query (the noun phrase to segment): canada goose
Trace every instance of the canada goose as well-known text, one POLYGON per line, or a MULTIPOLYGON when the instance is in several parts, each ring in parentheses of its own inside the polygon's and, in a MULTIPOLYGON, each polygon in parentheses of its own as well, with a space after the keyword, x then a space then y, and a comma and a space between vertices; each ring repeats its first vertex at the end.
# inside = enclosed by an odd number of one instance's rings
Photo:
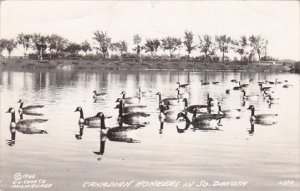
POLYGON ((160 122, 163 122, 172 123, 176 122, 176 119, 178 111, 171 110, 167 110, 169 109, 165 106, 163 105, 160 105, 160 110, 159 115, 158 117, 160 122))
POLYGON ((132 112, 124 114, 123 113, 123 106, 121 103, 119 106, 119 111, 118 120, 120 124, 122 122, 129 125, 149 124, 148 123, 147 117, 151 115, 144 112, 132 112))
MULTIPOLYGON (((148 106, 142 105, 133 105, 127 106, 125 107, 123 103, 122 112, 124 113, 135 112, 136 112, 140 111, 145 108, 148 106)), ((121 101, 120 103, 116 105, 115 109, 120 107, 120 106, 122 103, 121 101)))
POLYGON ((17 102, 21 104, 20 105, 18 111, 20 113, 27 114, 31 115, 29 114, 36 115, 34 114, 39 115, 44 115, 35 111, 35 110, 39 108, 43 108, 45 106, 43 105, 30 105, 25 107, 23 106, 24 104, 23 100, 21 99, 17 102))
POLYGON ((257 100, 259 96, 260 95, 246 95, 246 91, 244 90, 240 91, 243 92, 243 99, 248 100, 253 100, 257 101, 257 100))
POLYGON ((201 110, 204 108, 208 109, 206 108, 211 107, 211 101, 213 101, 212 97, 211 99, 210 97, 209 101, 207 101, 207 105, 192 105, 188 106, 188 103, 187 98, 184 98, 183 100, 185 107, 185 111, 191 113, 193 113, 195 108, 196 108, 200 109, 196 111, 205 112, 205 111, 201 110))
POLYGON ((236 79, 232 79, 231 82, 235 83, 239 83, 238 82, 236 79))
MULTIPOLYGON (((97 115, 90 117, 84 118, 83 110, 82 107, 77 107, 75 111, 76 112, 80 112, 80 117, 78 123, 80 125, 86 125, 86 126, 98 128, 100 123, 100 120, 98 116, 97 118, 97 115)), ((107 118, 111 118, 111 116, 107 116, 107 118)))
POLYGON ((201 85, 209 85, 211 83, 207 82, 203 82, 203 80, 201 80, 201 85))
POLYGON ((219 84, 219 82, 215 81, 211 83, 215 85, 219 84))
POLYGON ((185 113, 181 112, 179 113, 178 114, 177 119, 184 118, 186 122, 186 125, 192 124, 195 129, 204 130, 218 130, 220 129, 216 127, 212 128, 212 122, 216 120, 215 119, 211 119, 207 117, 204 117, 201 115, 195 118, 191 121, 189 119, 186 115, 185 113))
POLYGON ((282 88, 288 88, 294 85, 289 84, 286 84, 282 86, 284 87, 282 88))
POLYGON ((175 83, 178 84, 178 88, 185 88, 189 87, 189 84, 182 84, 179 82, 175 83))
POLYGON ((271 89, 271 87, 263 87, 263 84, 259 84, 260 88, 260 91, 266 91, 271 89))
POLYGON ((226 89, 225 92, 226 94, 230 94, 230 89, 226 89))
POLYGON ((226 118, 233 118, 240 119, 240 115, 241 109, 227 110, 222 110, 221 106, 222 108, 222 106, 220 102, 218 102, 218 114, 219 114, 225 117, 226 118))
POLYGON ((177 98, 167 98, 163 99, 161 98, 161 94, 162 93, 158 92, 155 94, 159 96, 159 105, 162 103, 165 105, 171 104, 169 105, 178 104, 179 103, 179 99, 177 98))
POLYGON ((124 92, 123 90, 121 94, 123 95, 122 98, 122 99, 125 100, 126 105, 127 104, 134 104, 139 103, 141 99, 141 97, 140 93, 138 97, 126 97, 125 93, 126 94, 125 90, 124 92))
POLYGON ((251 112, 250 122, 253 122, 257 124, 268 125, 272 125, 276 123, 275 121, 274 123, 274 117, 278 116, 278 114, 263 114, 255 115, 255 109, 254 105, 250 105, 248 109, 252 111, 251 112))
POLYGON ((242 90, 243 89, 240 84, 240 81, 239 84, 240 85, 233 87, 233 90, 242 90))
POLYGON ((193 112, 192 120, 193 119, 199 118, 213 120, 211 119, 220 120, 222 118, 224 118, 224 115, 218 114, 220 113, 215 114, 207 113, 203 113, 199 115, 196 115, 200 112, 196 111, 199 109, 197 108, 195 108, 193 112))
POLYGON ((9 110, 5 113, 11 113, 11 117, 10 128, 11 132, 13 132, 16 130, 24 134, 46 134, 48 133, 44 130, 40 129, 40 126, 44 123, 48 121, 48 119, 33 119, 19 120, 17 123, 15 117, 15 112, 14 108, 9 108, 9 110))
POLYGON ((180 89, 178 88, 176 89, 177 93, 177 97, 178 99, 182 98, 186 98, 190 97, 190 94, 186 92, 182 93, 180 93, 180 89))
POLYGON ((107 94, 108 93, 97 93, 97 92, 95 89, 93 92, 93 97, 94 99, 101 98, 105 98, 107 94))
POLYGON ((250 84, 241 84, 240 80, 239 82, 239 86, 243 88, 250 86, 248 85, 250 84))
POLYGON ((133 130, 139 129, 140 128, 145 126, 140 124, 134 125, 123 126, 123 123, 121 122, 120 121, 119 126, 115 127, 107 127, 105 123, 105 119, 108 118, 102 113, 104 112, 100 112, 95 116, 98 117, 100 119, 101 127, 101 132, 105 135, 109 137, 110 136, 118 134, 122 134, 128 131, 133 130))
POLYGON ((282 83, 281 81, 278 81, 277 77, 275 80, 275 85, 279 84, 283 84, 282 83))

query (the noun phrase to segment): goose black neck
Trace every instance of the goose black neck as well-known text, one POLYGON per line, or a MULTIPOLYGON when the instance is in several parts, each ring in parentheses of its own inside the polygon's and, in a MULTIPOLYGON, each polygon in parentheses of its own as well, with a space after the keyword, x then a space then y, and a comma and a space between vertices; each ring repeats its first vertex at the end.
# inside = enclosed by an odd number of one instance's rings
POLYGON ((125 99, 125 93, 123 93, 122 99, 125 99))
POLYGON ((123 107, 123 103, 124 102, 120 101, 119 108, 119 117, 122 117, 123 115, 123 111, 122 113, 123 107))
POLYGON ((255 110, 254 106, 251 110, 251 116, 254 116, 255 110))
POLYGON ((105 122, 105 118, 103 114, 101 117, 101 129, 106 129, 105 122))
POLYGON ((184 119, 185 119, 187 124, 190 124, 191 122, 187 116, 188 115, 183 115, 184 119))
POLYGON ((221 105, 219 105, 218 108, 219 112, 221 112, 221 105))
POLYGON ((80 118, 84 119, 83 110, 80 110, 80 118))
POLYGON ((12 113, 11 114, 11 122, 15 122, 15 112, 14 112, 12 113))
POLYGON ((188 107, 187 99, 183 99, 185 106, 186 107, 188 107))
POLYGON ((246 92, 244 90, 243 92, 243 96, 246 96, 246 92))
POLYGON ((20 103, 20 107, 22 110, 23 106, 23 102, 20 103))

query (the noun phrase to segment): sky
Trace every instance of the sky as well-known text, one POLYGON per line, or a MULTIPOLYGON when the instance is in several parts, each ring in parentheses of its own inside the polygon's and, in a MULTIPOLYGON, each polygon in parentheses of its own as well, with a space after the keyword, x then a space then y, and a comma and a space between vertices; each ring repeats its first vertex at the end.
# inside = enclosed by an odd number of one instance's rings
MULTIPOLYGON (((174 36, 183 38, 185 29, 191 31, 195 34, 195 43, 198 43, 198 35, 208 34, 213 36, 225 34, 237 39, 242 35, 250 35, 255 34, 260 35, 269 41, 268 54, 279 59, 289 59, 300 60, 300 5, 299 1, 160 1, 156 0, 148 1, 41 1, 9 1, 2 1, 1 8, 1 38, 14 38, 20 33, 35 33, 50 34, 55 33, 63 36, 72 41, 80 43, 87 40, 94 46, 96 45, 93 39, 93 32, 97 30, 104 30, 111 36, 113 41, 126 40, 130 46, 133 44, 133 34, 139 34, 145 42, 145 38, 162 38, 168 36, 174 36)), ((11 55, 19 55, 23 53, 21 50, 16 50, 11 55)))

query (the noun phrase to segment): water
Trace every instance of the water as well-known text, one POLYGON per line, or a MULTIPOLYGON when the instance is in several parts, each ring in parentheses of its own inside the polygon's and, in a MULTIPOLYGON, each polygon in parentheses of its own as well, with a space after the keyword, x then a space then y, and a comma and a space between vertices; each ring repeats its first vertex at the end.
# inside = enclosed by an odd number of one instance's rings
MULTIPOLYGON (((17 71, 4 70, 0 72, 1 101, 1 134, 0 185, 3 190, 11 190, 16 173, 22 173, 21 181, 31 179, 23 175, 30 174, 35 174, 35 179, 42 179, 53 186, 47 190, 230 190, 234 189, 243 190, 298 190, 300 178, 299 163, 299 75, 290 74, 199 72, 117 71, 57 71, 51 70, 17 71), (80 105, 83 109, 85 117, 92 116, 101 111, 106 115, 114 116, 105 122, 108 127, 117 126, 118 109, 114 109, 116 99, 121 96, 121 91, 125 90, 127 96, 136 96, 140 85, 143 91, 150 90, 154 93, 161 92, 163 98, 176 96, 177 81, 184 83, 190 83, 190 93, 189 104, 206 104, 207 92, 215 100, 219 100, 222 104, 222 109, 241 109, 241 119, 221 119, 220 131, 210 131, 196 130, 191 127, 187 130, 178 132, 176 126, 180 129, 184 129, 185 123, 181 121, 174 123, 164 123, 162 129, 158 117, 158 95, 142 98, 141 104, 147 105, 146 112, 152 114, 149 118, 149 124, 142 128, 128 132, 126 136, 138 141, 135 143, 129 143, 106 139, 101 140, 99 129, 84 128, 82 138, 77 140, 80 129, 78 125, 79 113, 74 111, 80 105), (24 99, 24 105, 41 104, 46 106, 41 109, 45 116, 30 116, 24 115, 24 119, 35 118, 44 118, 49 120, 44 127, 49 134, 28 135, 17 132, 15 145, 10 146, 6 143, 11 137, 9 127, 11 116, 6 112, 9 107, 14 107, 17 111, 19 99, 24 99), (247 109, 251 103, 255 106, 257 114, 270 113, 278 114, 277 124, 269 126, 254 124, 254 132, 249 120, 251 112, 247 109), (259 90, 257 81, 273 80, 277 79, 283 83, 274 86, 274 96, 279 98, 278 103, 269 107, 259 90), (249 78, 254 80, 247 89, 247 94, 259 94, 259 100, 242 102, 242 92, 231 90, 236 84, 229 81, 235 78, 243 83, 249 83, 249 78), (87 187, 88 183, 102 181, 117 182, 124 181, 131 182, 129 187, 122 188, 97 188, 87 187), (248 181, 247 185, 239 187, 223 186, 212 187, 214 181, 248 181), (139 181, 174 181, 178 184, 156 187, 152 187, 144 183, 144 187, 138 187, 139 181), (94 102, 91 94, 95 90, 108 93, 107 97, 94 102), (219 85, 202 86, 200 80, 207 81, 219 81, 219 85), (284 80, 293 85, 286 89, 282 87, 284 80), (104 153, 100 154, 100 146, 105 142, 104 153), (191 183, 190 187, 184 187, 184 183, 191 183), (225 93, 225 89, 231 89, 230 94, 225 93), (207 188, 206 182, 212 185, 207 188)), ((214 100, 213 112, 217 112, 217 104, 214 100)))

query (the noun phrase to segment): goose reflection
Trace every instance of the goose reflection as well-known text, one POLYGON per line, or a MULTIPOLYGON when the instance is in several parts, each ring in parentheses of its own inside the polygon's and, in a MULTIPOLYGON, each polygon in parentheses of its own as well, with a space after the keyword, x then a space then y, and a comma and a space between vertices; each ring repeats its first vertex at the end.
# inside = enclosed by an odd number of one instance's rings
POLYGON ((82 139, 84 127, 84 125, 79 125, 79 133, 77 134, 75 134, 75 138, 78 140, 82 139))
POLYGON ((248 130, 249 135, 253 135, 254 133, 254 125, 255 123, 254 122, 250 122, 251 128, 252 129, 248 130))

